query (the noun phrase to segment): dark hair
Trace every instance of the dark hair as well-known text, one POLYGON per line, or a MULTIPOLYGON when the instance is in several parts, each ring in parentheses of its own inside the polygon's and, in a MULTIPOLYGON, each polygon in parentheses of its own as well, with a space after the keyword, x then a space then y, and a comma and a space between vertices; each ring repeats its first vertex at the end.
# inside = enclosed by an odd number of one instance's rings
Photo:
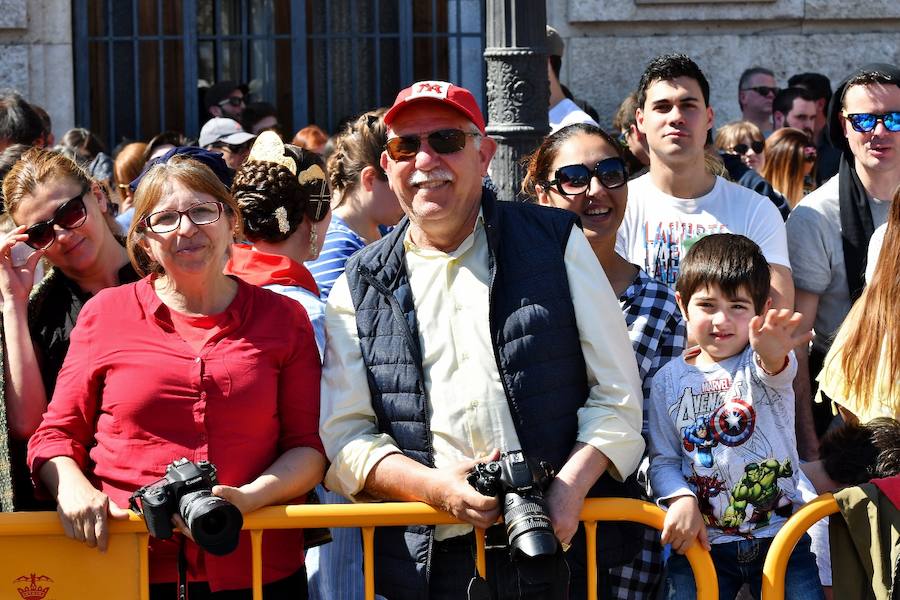
POLYGON ((680 294, 682 305, 687 308, 691 297, 696 291, 704 287, 716 286, 728 297, 734 297, 741 287, 745 287, 751 296, 756 314, 762 313, 770 293, 770 268, 758 245, 748 238, 742 235, 728 233, 706 235, 695 242, 681 262, 681 270, 676 285, 676 291, 680 294))
POLYGON ((562 56, 549 55, 548 57, 551 68, 558 81, 561 72, 562 56))
POLYGON ((15 92, 11 92, 0 95, 0 141, 4 141, 10 144, 20 144, 33 145, 42 135, 44 128, 42 120, 29 103, 19 94, 15 92))
POLYGON ((384 123, 383 116, 387 109, 381 108, 364 113, 348 124, 335 138, 333 152, 328 156, 327 171, 331 188, 339 194, 341 203, 348 192, 352 194, 359 184, 361 171, 369 165, 374 168, 379 178, 385 181, 387 177, 380 164, 380 157, 387 140, 387 127, 384 123))
POLYGON ((576 123, 564 127, 546 137, 538 148, 530 155, 523 158, 523 165, 526 170, 521 189, 523 194, 533 200, 537 195, 536 186, 544 183, 551 177, 550 169, 561 147, 571 138, 581 135, 593 135, 601 138, 622 158, 621 146, 608 134, 603 130, 595 125, 584 123, 576 123))
POLYGON ((42 107, 35 104, 31 104, 31 107, 41 120, 42 126, 42 131, 41 135, 47 138, 52 134, 52 122, 49 113, 42 107))
POLYGON ((863 71, 849 78, 843 86, 841 97, 841 101, 842 107, 848 89, 853 86, 862 85, 892 84, 900 87, 900 83, 890 75, 879 71, 863 71))
POLYGON ((900 423, 889 417, 877 417, 864 424, 847 423, 826 432, 821 441, 820 450, 824 468, 829 477, 839 483, 850 485, 858 485, 874 478, 888 477, 900 474, 900 423))
POLYGON ((701 89, 705 104, 709 107, 710 90, 708 81, 699 67, 692 59, 683 54, 668 54, 655 57, 648 65, 641 76, 637 92, 637 106, 643 108, 646 100, 646 93, 651 84, 658 80, 669 81, 684 76, 695 80, 701 89))
POLYGON ((773 101, 773 112, 779 112, 786 115, 792 110, 794 101, 798 98, 812 103, 816 100, 809 91, 801 87, 788 87, 778 92, 773 101))
MULTIPOLYGON (((14 144, 4 149, 0 154, 0 185, 12 168, 19 160, 26 151, 30 149, 30 146, 23 144, 14 144)), ((2 202, 2 189, 0 189, 0 214, 5 213, 6 211, 5 203, 2 202)))
POLYGON ((794 75, 789 78, 787 83, 789 87, 798 87, 806 89, 815 100, 824 99, 825 101, 826 110, 832 96, 832 92, 831 83, 828 77, 819 73, 809 72, 794 75))
POLYGON ((162 146, 169 145, 177 147, 188 146, 193 145, 189 139, 179 132, 171 130, 167 130, 159 133, 148 141, 145 151, 144 158, 145 163, 151 157, 156 149, 162 146))
MULTIPOLYGON (((232 192, 241 212, 244 222, 244 235, 251 241, 281 242, 291 236, 302 222, 307 210, 311 189, 285 166, 274 162, 247 160, 235 176, 232 192)), ((285 146, 298 160, 298 173, 304 172, 315 164, 324 176, 325 164, 316 153, 290 145, 285 146)))
POLYGON ((246 104, 241 116, 241 119, 244 130, 253 134, 253 128, 258 122, 267 117, 278 117, 276 106, 266 102, 253 102, 246 104))

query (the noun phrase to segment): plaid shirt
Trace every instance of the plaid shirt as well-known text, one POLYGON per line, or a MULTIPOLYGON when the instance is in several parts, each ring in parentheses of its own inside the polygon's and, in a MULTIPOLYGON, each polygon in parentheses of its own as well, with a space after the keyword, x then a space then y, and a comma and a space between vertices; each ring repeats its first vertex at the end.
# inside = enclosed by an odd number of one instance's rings
POLYGON ((653 279, 644 271, 640 270, 632 283, 619 298, 620 303, 637 361, 645 402, 649 399, 651 379, 656 372, 671 359, 680 355, 684 348, 686 339, 686 330, 672 290, 668 286, 653 279))
MULTIPOLYGON (((635 279, 619 299, 642 379, 645 404, 649 400, 651 380, 654 374, 671 359, 681 354, 686 342, 686 330, 672 290, 667 286, 652 278, 640 269, 635 279)), ((609 570, 609 575, 612 597, 619 599, 651 599, 656 597, 663 573, 662 547, 660 541, 660 532, 651 528, 644 528, 642 551, 629 564, 609 570)), ((647 412, 645 407, 643 431, 647 430, 646 416, 647 412)))

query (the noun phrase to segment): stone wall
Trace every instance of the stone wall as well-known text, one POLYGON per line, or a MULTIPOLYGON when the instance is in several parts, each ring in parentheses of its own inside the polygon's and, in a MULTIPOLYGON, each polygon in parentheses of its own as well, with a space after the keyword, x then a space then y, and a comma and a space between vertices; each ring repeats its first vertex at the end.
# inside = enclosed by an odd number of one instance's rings
POLYGON ((737 99, 738 78, 744 69, 758 65, 774 70, 778 84, 783 87, 792 74, 809 71, 820 72, 831 78, 833 86, 854 68, 869 62, 900 63, 900 2, 893 0, 748 0, 736 2, 705 0, 547 0, 548 23, 557 28, 567 43, 561 80, 577 95, 597 107, 605 126, 609 124, 622 98, 635 88, 646 63, 656 55, 675 51, 689 54, 700 66, 711 83, 711 102, 719 125, 741 117, 737 99))
POLYGON ((45 108, 51 116, 53 130, 57 137, 74 126, 74 79, 73 70, 71 0, 0 0, 0 89, 13 89, 20 92, 25 98, 45 108))

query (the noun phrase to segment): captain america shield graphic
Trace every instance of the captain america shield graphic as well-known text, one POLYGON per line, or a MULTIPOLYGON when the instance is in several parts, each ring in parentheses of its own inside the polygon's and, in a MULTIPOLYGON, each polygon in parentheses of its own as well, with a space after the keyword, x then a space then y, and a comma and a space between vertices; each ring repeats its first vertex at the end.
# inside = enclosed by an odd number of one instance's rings
POLYGON ((743 443, 752 435, 755 425, 755 412, 752 406, 741 399, 731 399, 716 409, 711 416, 710 420, 715 438, 721 443, 728 446, 737 446, 743 443))

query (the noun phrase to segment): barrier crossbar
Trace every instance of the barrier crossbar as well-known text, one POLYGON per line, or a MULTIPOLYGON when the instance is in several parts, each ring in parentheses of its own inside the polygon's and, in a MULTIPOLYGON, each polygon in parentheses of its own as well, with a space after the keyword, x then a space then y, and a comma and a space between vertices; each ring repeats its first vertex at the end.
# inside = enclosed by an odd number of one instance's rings
MULTIPOLYGON (((126 600, 149 600, 149 583, 147 542, 148 535, 142 519, 133 513, 128 521, 111 521, 109 549, 105 555, 65 537, 57 513, 0 513, 0 551, 5 559, 0 564, 0 597, 7 597, 14 587, 22 598, 114 597, 126 600)), ((264 530, 322 527, 360 527, 362 531, 364 556, 365 598, 374 600, 374 531, 377 526, 456 524, 460 522, 447 513, 422 503, 372 503, 368 504, 328 504, 266 507, 244 518, 244 529, 251 531, 253 600, 262 600, 262 558, 261 546, 264 530)), ((581 516, 585 523, 589 565, 596 565, 597 521, 630 521, 662 529, 665 513, 653 504, 633 499, 605 498, 586 500, 581 516)), ((686 554, 695 576, 698 600, 712 600, 718 597, 718 587, 711 556, 695 543, 686 554)), ((477 531, 477 566, 480 574, 485 575, 484 532, 477 531)), ((588 568, 588 599, 596 600, 597 570, 588 568)))
POLYGON ((787 566, 791 555, 796 545, 805 532, 815 523, 821 519, 839 512, 839 508, 832 494, 828 493, 819 496, 806 504, 788 519, 774 538, 766 557, 763 568, 762 591, 762 600, 784 600, 785 594, 785 578, 787 566))

